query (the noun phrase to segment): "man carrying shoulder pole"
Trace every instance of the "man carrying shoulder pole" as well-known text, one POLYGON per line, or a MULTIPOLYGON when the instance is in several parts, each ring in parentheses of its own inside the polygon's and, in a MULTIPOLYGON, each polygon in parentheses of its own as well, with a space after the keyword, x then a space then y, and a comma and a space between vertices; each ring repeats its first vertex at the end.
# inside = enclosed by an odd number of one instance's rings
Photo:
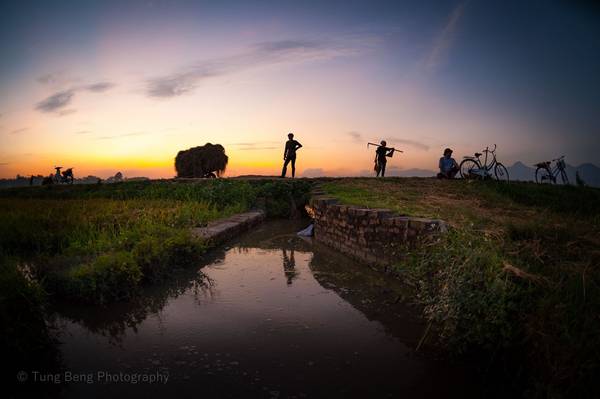
POLYGON ((367 146, 372 145, 377 146, 376 152, 374 169, 378 178, 381 174, 381 177, 385 177, 385 172, 387 161, 387 157, 392 157, 395 151, 403 152, 394 148, 388 148, 386 140, 382 140, 379 145, 374 143, 368 143, 367 146))

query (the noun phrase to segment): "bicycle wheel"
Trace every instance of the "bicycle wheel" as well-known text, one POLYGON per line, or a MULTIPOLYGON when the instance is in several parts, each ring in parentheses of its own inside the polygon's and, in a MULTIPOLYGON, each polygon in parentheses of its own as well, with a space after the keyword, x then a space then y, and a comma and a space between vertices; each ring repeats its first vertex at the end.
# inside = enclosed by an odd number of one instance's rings
POLYGON ((535 179, 536 183, 543 184, 548 183, 552 183, 553 181, 551 173, 549 169, 544 167, 538 167, 536 170, 535 175, 535 179))
POLYGON ((569 183, 568 177, 566 172, 565 170, 561 170, 561 178, 562 182, 564 185, 568 185, 569 183))
POLYGON ((503 182, 509 182, 509 174, 507 169, 503 164, 499 163, 497 163, 494 168, 494 173, 497 180, 503 182))
POLYGON ((476 171, 478 171, 480 167, 478 163, 475 160, 471 159, 465 159, 460 163, 459 168, 459 170, 460 174, 463 179, 469 179, 478 178, 478 175, 477 175, 471 172, 476 171))

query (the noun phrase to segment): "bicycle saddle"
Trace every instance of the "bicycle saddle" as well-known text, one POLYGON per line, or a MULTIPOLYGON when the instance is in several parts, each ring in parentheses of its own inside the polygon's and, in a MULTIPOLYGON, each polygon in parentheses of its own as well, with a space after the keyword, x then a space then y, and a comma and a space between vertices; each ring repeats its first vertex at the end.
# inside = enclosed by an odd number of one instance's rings
POLYGON ((474 155, 475 157, 479 157, 483 154, 481 153, 475 153, 474 155))
POLYGON ((549 161, 545 161, 547 162, 541 162, 534 165, 537 167, 550 167, 548 166, 552 163, 549 161))

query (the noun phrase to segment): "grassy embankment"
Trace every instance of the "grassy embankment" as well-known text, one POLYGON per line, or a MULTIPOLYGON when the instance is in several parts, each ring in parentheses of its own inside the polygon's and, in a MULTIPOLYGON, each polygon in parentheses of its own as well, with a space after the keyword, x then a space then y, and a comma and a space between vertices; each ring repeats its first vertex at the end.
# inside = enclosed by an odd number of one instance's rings
POLYGON ((54 297, 96 304, 128 299, 136 294, 142 284, 167 278, 173 269, 196 264, 207 248, 204 243, 192 237, 190 228, 203 225, 212 220, 247 210, 258 205, 265 208, 269 217, 288 216, 292 197, 301 206, 311 186, 307 181, 267 181, 207 180, 198 182, 134 182, 117 184, 20 188, 0 191, 0 315, 2 323, 2 348, 9 348, 8 356, 30 364, 26 356, 36 353, 36 347, 47 347, 50 339, 44 320, 44 305, 54 297))
POLYGON ((290 195, 294 196, 300 205, 309 188, 309 183, 300 181, 241 181, 209 180, 195 183, 151 182, 138 182, 103 185, 44 187, 7 190, 0 191, 0 256, 4 268, 26 268, 48 293, 53 295, 97 303, 123 299, 135 294, 135 288, 142 282, 164 278, 172 268, 193 264, 205 250, 205 244, 191 236, 190 228, 204 225, 212 220, 248 210, 262 200, 269 216, 284 216, 290 212, 290 195))
POLYGON ((326 192, 348 204, 391 209, 403 215, 437 218, 447 221, 452 228, 446 236, 406 249, 407 257, 395 266, 395 273, 414 288, 415 297, 433 326, 438 343, 458 354, 476 356, 485 362, 483 369, 504 370, 518 385, 525 384, 530 395, 546 397, 590 396, 596 392, 600 368, 600 189, 544 186, 525 183, 497 184, 493 182, 440 181, 432 179, 394 179, 381 180, 367 179, 347 179, 328 182, 322 185, 326 192))

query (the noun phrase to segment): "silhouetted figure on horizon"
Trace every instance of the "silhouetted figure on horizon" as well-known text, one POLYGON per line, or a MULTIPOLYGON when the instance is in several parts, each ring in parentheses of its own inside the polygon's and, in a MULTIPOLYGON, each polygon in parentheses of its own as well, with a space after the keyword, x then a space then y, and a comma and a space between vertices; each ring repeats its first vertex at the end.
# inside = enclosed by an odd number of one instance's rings
POLYGON ((452 156, 453 150, 447 147, 444 151, 443 157, 440 158, 439 163, 439 168, 440 172, 437 175, 438 178, 446 178, 451 179, 455 177, 459 170, 458 164, 452 156))
POLYGON ((54 176, 55 182, 60 183, 62 179, 61 178, 61 171, 62 167, 60 166, 56 167, 55 165, 55 172, 54 176))
POLYGON ((288 133, 288 140, 285 145, 284 153, 283 160, 284 158, 284 163, 281 176, 282 178, 285 177, 287 170, 287 166, 291 161, 292 173, 292 177, 295 177, 295 171, 296 151, 302 147, 302 146, 298 141, 294 140, 294 136, 293 133, 288 133))
POLYGON ((385 140, 382 140, 376 150, 375 165, 376 177, 385 177, 385 172, 387 161, 387 157, 392 157, 395 149, 386 147, 387 144, 385 140))

